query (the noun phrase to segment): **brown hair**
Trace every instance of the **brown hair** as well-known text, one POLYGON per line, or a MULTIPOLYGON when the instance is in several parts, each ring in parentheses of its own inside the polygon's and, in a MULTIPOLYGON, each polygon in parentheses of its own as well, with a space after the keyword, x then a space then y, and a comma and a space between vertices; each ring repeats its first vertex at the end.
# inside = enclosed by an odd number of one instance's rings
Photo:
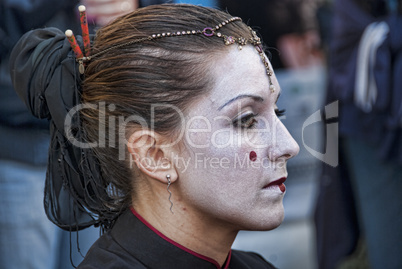
MULTIPOLYGON (((141 117, 151 127, 151 104, 171 104, 185 112, 193 100, 207 93, 212 84, 209 68, 214 57, 226 49, 222 39, 214 37, 188 35, 162 38, 155 40, 146 40, 139 43, 112 49, 92 60, 86 68, 82 99, 82 103, 98 104, 103 101, 107 109, 86 109, 81 112, 83 128, 89 142, 99 140, 99 129, 103 128, 105 137, 105 147, 97 147, 93 149, 102 169, 102 176, 99 183, 117 189, 117 195, 109 206, 120 210, 130 205, 133 191, 132 174, 128 160, 119 160, 119 147, 112 140, 119 137, 119 128, 110 131, 111 126, 100 126, 100 116, 107 120, 110 116, 127 118, 134 115, 141 117), (114 104, 113 109, 108 106, 114 104)), ((114 21, 97 32, 93 48, 94 53, 154 34, 192 30, 202 30, 206 27, 213 27, 233 16, 218 10, 199 6, 172 4, 163 4, 139 9, 114 21)), ((181 120, 174 110, 166 108, 155 109, 154 130, 162 134, 172 134, 181 129, 181 120)), ((252 37, 245 23, 235 22, 226 25, 219 30, 222 34, 235 36, 252 37)), ((139 123, 130 122, 131 127, 139 123)))

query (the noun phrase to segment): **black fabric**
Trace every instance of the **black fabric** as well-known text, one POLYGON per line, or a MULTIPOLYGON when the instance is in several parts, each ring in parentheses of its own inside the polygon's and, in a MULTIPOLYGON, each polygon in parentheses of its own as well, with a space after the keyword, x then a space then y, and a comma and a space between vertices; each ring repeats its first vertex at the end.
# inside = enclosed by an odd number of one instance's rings
MULTIPOLYGON (((203 269, 216 269, 217 267, 212 263, 195 256, 176 246, 170 243, 158 235, 137 218, 130 210, 128 210, 119 217, 112 229, 97 240, 88 252, 84 260, 77 268, 80 269, 96 269, 100 268, 105 269, 120 268, 118 269, 131 268, 166 269, 186 269, 190 268, 203 269)), ((232 250, 230 261, 228 268, 233 269, 243 269, 276 268, 266 261, 259 255, 255 253, 232 250)))
POLYGON ((35 118, 26 107, 24 103, 15 92, 11 81, 9 69, 9 58, 12 49, 22 35, 31 29, 46 26, 53 26, 62 29, 70 28, 74 30, 78 29, 79 25, 79 20, 73 20, 75 12, 75 7, 78 1, 74 0, 40 0, 36 1, 26 0, 0 0, 0 159, 11 160, 32 165, 46 165, 47 161, 47 150, 49 143, 49 124, 48 120, 35 118), (47 8, 50 4, 52 8, 47 8))
POLYGON ((354 252, 362 232, 359 227, 356 204, 348 164, 345 157, 345 151, 342 145, 346 137, 353 137, 370 142, 383 160, 402 163, 402 138, 401 134, 402 104, 401 90, 402 84, 402 56, 401 15, 394 14, 390 15, 383 5, 382 0, 336 0, 334 6, 334 16, 331 39, 329 86, 327 93, 326 104, 339 100, 340 106, 339 126, 340 130, 339 166, 334 168, 323 163, 323 166, 314 218, 316 227, 316 235, 318 267, 324 269, 336 269, 342 261, 354 252), (375 73, 375 77, 378 89, 378 98, 371 113, 365 113, 355 106, 353 98, 357 51, 361 36, 366 26, 375 21, 384 21, 390 26, 390 31, 383 45, 377 50, 375 73))
POLYGON ((63 32, 56 28, 45 28, 47 29, 34 30, 27 33, 22 37, 12 51, 10 58, 10 65, 11 75, 15 89, 33 115, 41 119, 46 118, 51 119, 62 132, 64 129, 64 120, 69 110, 77 104, 77 96, 75 96, 77 84, 74 78, 79 77, 75 69, 75 59, 71 53, 71 48, 63 32))
MULTIPOLYGON (((120 213, 103 205, 111 200, 107 192, 108 183, 102 180, 99 164, 91 149, 74 146, 70 136, 81 142, 85 142, 85 135, 82 130, 78 113, 71 120, 71 126, 65 127, 65 120, 71 109, 80 103, 81 87, 81 82, 77 63, 70 46, 63 32, 54 27, 29 31, 18 42, 10 55, 10 67, 12 80, 16 91, 33 115, 39 118, 46 118, 50 120, 50 132, 51 138, 46 179, 44 205, 48 217, 53 223, 66 230, 79 230, 92 225, 102 224, 106 229, 114 220, 120 213)), ((77 35, 78 42, 82 43, 82 39, 77 35)))
POLYGON ((333 34, 330 50, 329 81, 328 92, 335 100, 339 100, 340 108, 339 124, 340 134, 347 137, 363 138, 377 148, 379 157, 384 160, 402 164, 402 58, 402 14, 390 14, 386 16, 377 17, 363 9, 354 1, 345 0, 336 0, 334 6, 333 34), (376 62, 373 72, 378 91, 378 95, 372 111, 368 113, 364 112, 355 105, 354 98, 357 53, 360 39, 366 27, 371 23, 385 21, 390 30, 382 45, 378 49, 376 56, 376 62))
MULTIPOLYGON (((318 268, 323 269, 335 269, 343 259, 353 253, 357 245, 360 234, 360 230, 358 222, 354 196, 351 182, 343 148, 341 145, 339 148, 339 166, 334 167, 324 164, 319 184, 318 194, 314 216, 314 220, 316 227, 316 245, 318 264, 318 268)), ((341 139, 340 145, 343 144, 341 139)))
POLYGON ((61 0, 56 2, 51 0, 30 1, 26 0, 15 1, 11 0, 0 0, 0 7, 0 81, 0 124, 14 127, 35 128, 48 129, 48 122, 39 120, 32 116, 18 97, 14 90, 10 79, 9 68, 9 57, 12 49, 23 34, 32 29, 45 26, 53 26, 63 28, 67 27, 74 30, 79 26, 70 18, 74 18, 74 6, 79 2, 75 0, 61 0), (51 9, 47 8, 51 4, 51 9))

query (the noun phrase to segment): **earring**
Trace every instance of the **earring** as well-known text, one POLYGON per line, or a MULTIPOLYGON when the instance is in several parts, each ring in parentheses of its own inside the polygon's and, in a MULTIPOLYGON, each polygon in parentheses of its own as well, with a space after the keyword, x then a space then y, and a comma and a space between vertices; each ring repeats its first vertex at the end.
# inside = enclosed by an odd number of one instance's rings
POLYGON ((172 214, 174 214, 172 210, 173 204, 173 202, 171 200, 172 193, 169 189, 169 188, 171 184, 170 175, 168 175, 170 174, 166 175, 167 181, 168 181, 167 190, 169 193, 169 199, 168 197, 170 204, 171 202, 170 210, 172 214))

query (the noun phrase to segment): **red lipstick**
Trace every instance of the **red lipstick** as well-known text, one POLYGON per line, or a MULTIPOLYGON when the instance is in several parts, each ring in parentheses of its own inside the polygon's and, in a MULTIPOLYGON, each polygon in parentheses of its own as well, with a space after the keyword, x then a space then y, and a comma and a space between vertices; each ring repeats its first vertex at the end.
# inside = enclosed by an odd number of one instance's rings
POLYGON ((272 187, 270 186, 278 185, 278 186, 281 191, 281 192, 285 192, 286 191, 286 187, 283 183, 286 181, 286 177, 282 177, 284 178, 281 178, 270 183, 263 188, 265 188, 272 187))

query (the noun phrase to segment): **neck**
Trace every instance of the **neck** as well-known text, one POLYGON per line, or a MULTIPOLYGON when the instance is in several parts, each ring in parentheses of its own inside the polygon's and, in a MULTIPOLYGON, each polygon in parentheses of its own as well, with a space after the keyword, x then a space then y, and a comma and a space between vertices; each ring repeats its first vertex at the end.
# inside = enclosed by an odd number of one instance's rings
POLYGON ((140 215, 156 229, 168 238, 189 249, 204 256, 208 257, 216 261, 222 267, 226 259, 237 234, 237 230, 229 229, 227 225, 217 224, 217 220, 207 220, 204 214, 199 216, 192 211, 182 206, 179 201, 174 201, 173 215, 169 209, 170 203, 168 206, 165 200, 163 204, 154 205, 158 202, 150 202, 142 203, 137 201, 132 203, 136 212, 140 215))

